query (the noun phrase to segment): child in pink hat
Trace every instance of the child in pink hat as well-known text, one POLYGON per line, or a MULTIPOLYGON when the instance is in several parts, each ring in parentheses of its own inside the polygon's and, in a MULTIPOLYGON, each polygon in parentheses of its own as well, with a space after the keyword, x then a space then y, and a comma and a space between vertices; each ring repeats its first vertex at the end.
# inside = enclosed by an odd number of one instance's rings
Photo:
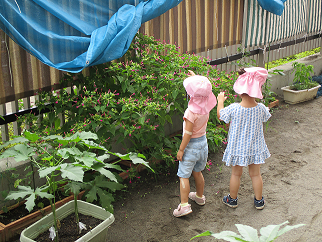
POLYGON ((223 91, 217 97, 218 100, 217 113, 218 118, 226 123, 230 123, 228 138, 228 143, 224 153, 223 160, 227 166, 232 166, 232 172, 230 180, 230 194, 223 197, 223 203, 233 208, 237 208, 238 193, 241 178, 244 167, 248 166, 253 188, 255 194, 254 199, 254 204, 256 209, 263 209, 265 205, 264 199, 262 195, 263 183, 260 171, 260 166, 270 155, 269 151, 265 142, 263 130, 263 122, 266 122, 271 116, 268 108, 261 103, 256 103, 256 98, 263 99, 261 88, 267 78, 268 73, 266 69, 260 67, 244 68, 238 73, 240 74, 233 87, 235 92, 240 95, 242 101, 239 103, 234 103, 224 108, 224 102, 226 98, 223 91))
POLYGON ((183 84, 187 93, 190 98, 188 105, 183 118, 183 138, 178 152, 177 153, 177 158, 179 161, 178 173, 177 174, 180 179, 180 194, 181 202, 178 206, 178 208, 174 210, 173 214, 175 217, 179 217, 192 213, 191 205, 188 202, 188 197, 199 205, 204 205, 206 200, 204 194, 204 178, 201 171, 205 168, 208 156, 208 148, 206 136, 206 130, 209 117, 209 113, 215 106, 217 102, 215 96, 212 92, 212 85, 207 77, 196 75, 190 70, 190 76, 184 80, 183 84), (195 180, 196 192, 190 192, 190 185, 189 180, 191 173, 195 180))

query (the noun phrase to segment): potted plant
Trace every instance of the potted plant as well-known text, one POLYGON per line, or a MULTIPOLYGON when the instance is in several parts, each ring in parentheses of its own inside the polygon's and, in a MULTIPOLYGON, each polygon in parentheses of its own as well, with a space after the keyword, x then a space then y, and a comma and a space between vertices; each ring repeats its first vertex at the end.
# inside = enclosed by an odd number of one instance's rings
POLYGON ((284 100, 285 102, 290 104, 294 104, 310 100, 316 97, 317 92, 320 87, 320 85, 316 82, 312 81, 311 75, 314 73, 313 70, 314 67, 311 65, 306 65, 302 63, 295 62, 291 65, 295 68, 292 72, 293 74, 295 71, 295 74, 292 85, 280 88, 283 90, 284 100))
MULTIPOLYGON (((18 186, 18 191, 11 191, 5 199, 11 199, 26 198, 26 207, 30 212, 35 205, 35 200, 37 196, 49 199, 52 209, 52 213, 46 216, 24 230, 21 235, 21 241, 33 241, 41 233, 48 229, 52 230, 52 237, 56 242, 59 240, 58 233, 59 221, 74 212, 78 215, 78 211, 86 215, 91 215, 103 220, 104 225, 99 227, 107 228, 114 220, 113 214, 104 209, 90 203, 76 200, 79 189, 72 182, 82 183, 86 171, 95 171, 108 179, 106 187, 110 186, 113 190, 121 188, 120 183, 117 187, 118 182, 117 178, 110 169, 122 170, 118 165, 114 164, 104 163, 104 160, 108 158, 110 153, 124 158, 122 155, 109 152, 102 146, 94 142, 98 139, 96 134, 89 132, 78 132, 68 137, 64 137, 57 135, 53 135, 42 137, 36 134, 25 131, 23 136, 16 138, 9 142, 12 146, 2 153, 0 158, 14 157, 18 161, 30 159, 37 170, 40 178, 46 178, 46 182, 43 186, 37 187, 34 189, 28 186, 18 186), (75 193, 75 200, 68 203, 56 210, 55 205, 55 194, 59 188, 59 185, 69 183, 69 189, 75 193), (41 224, 47 226, 38 226, 41 224)), ((141 163, 148 165, 141 157, 141 155, 133 154, 127 154, 126 158, 132 158, 133 163, 141 163)), ((99 236, 104 236, 105 230, 96 230, 89 231, 91 239, 97 231, 99 236)), ((90 241, 87 236, 84 241, 90 241)), ((91 195, 96 196, 96 194, 91 193, 88 197, 91 195)), ((110 196, 109 202, 113 201, 110 196)), ((92 241, 97 241, 94 237, 92 241)), ((80 227, 82 225, 77 221, 80 227)), ((4 145, 8 146, 8 142, 4 145)))

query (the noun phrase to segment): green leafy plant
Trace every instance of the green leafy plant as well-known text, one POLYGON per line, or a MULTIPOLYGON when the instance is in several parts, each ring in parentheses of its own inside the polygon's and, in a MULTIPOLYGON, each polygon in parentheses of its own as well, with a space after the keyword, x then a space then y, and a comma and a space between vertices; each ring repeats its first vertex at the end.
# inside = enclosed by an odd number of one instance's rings
POLYGON ((263 86, 262 91, 263 96, 262 103, 267 106, 270 103, 276 100, 276 96, 277 96, 275 92, 271 91, 271 79, 270 79, 272 75, 279 75, 283 76, 285 75, 283 71, 281 70, 273 70, 268 72, 268 77, 266 81, 263 86))
POLYGON ((214 233, 207 231, 196 236, 190 239, 191 240, 198 237, 211 236, 217 239, 222 239, 226 241, 235 242, 272 242, 278 237, 291 230, 299 227, 304 226, 304 224, 300 224, 292 226, 287 225, 281 229, 280 228, 284 225, 288 223, 287 221, 278 225, 269 225, 260 229, 261 236, 259 238, 257 230, 249 226, 240 224, 236 224, 236 226, 240 234, 240 235, 232 231, 223 231, 219 233, 214 233))
POLYGON ((303 90, 312 88, 317 86, 319 84, 316 82, 312 81, 311 75, 314 74, 313 68, 314 69, 313 65, 306 65, 302 63, 294 62, 292 65, 294 69, 292 72, 293 74, 295 71, 295 77, 294 75, 293 84, 289 87, 293 90, 303 90))
POLYGON ((278 66, 291 62, 295 60, 296 60, 312 55, 320 52, 321 47, 320 47, 307 51, 303 52, 290 56, 281 58, 281 59, 276 60, 266 63, 266 67, 267 69, 271 69, 278 66))
MULTIPOLYGON (((35 201, 36 197, 47 198, 51 205, 54 218, 54 224, 56 236, 54 241, 58 241, 58 230, 55 210, 55 195, 58 190, 67 183, 67 188, 74 192, 74 199, 77 195, 80 187, 76 186, 74 182, 83 183, 83 179, 86 172, 96 172, 105 177, 111 183, 118 183, 118 179, 113 170, 122 170, 118 165, 103 162, 112 154, 124 159, 132 159, 133 163, 138 164, 140 163, 149 166, 147 162, 143 160, 144 156, 140 154, 131 154, 123 155, 109 152, 106 148, 96 143, 98 136, 94 133, 83 131, 64 137, 59 135, 39 136, 38 134, 25 131, 23 135, 16 138, 2 146, 13 145, 2 153, 0 158, 14 157, 17 162, 26 160, 30 160, 36 168, 40 178, 46 178, 45 184, 34 189, 29 186, 18 185, 18 191, 11 191, 5 199, 13 199, 26 198, 26 207, 28 211, 31 211, 35 205, 35 201)), ((106 210, 114 199, 112 199, 102 201, 106 210)), ((96 194, 89 193, 88 198, 92 200, 96 200, 96 194)), ((115 189, 121 187, 117 185, 111 186, 115 189)), ((75 203, 75 212, 77 215, 77 203, 75 203)), ((0 146, 0 149, 4 147, 0 146)))
MULTIPOLYGON (((164 151, 166 137, 163 126, 167 123, 172 124, 173 120, 178 116, 182 117, 183 113, 187 106, 186 94, 182 83, 187 76, 188 70, 192 70, 197 74, 207 76, 213 84, 213 91, 216 96, 220 91, 225 90, 228 97, 227 103, 234 102, 233 84, 237 76, 236 73, 228 73, 217 70, 215 66, 207 65, 207 59, 199 56, 179 53, 178 47, 156 40, 152 37, 138 33, 122 61, 108 63, 89 68, 89 75, 67 73, 60 81, 62 89, 58 91, 39 91, 40 99, 36 104, 39 109, 50 108, 50 112, 46 114, 39 125, 36 116, 29 114, 20 118, 21 123, 32 124, 30 130, 44 135, 64 135, 81 131, 94 132, 98 134, 99 142, 109 150, 116 145, 121 145, 125 152, 143 153, 149 159, 165 156, 170 159, 164 151), (64 123, 61 127, 62 117, 64 117, 64 123), (150 157, 151 153, 156 157, 150 157)), ((210 122, 218 123, 216 119, 211 117, 210 122)), ((211 116, 215 117, 215 112, 211 112, 211 116)), ((172 166, 172 161, 165 164, 172 166)))

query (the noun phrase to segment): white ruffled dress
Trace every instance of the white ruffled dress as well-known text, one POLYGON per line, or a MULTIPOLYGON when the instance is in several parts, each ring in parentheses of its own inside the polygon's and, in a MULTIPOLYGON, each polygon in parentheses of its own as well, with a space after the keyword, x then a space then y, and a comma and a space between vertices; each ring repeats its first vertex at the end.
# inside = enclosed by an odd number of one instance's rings
POLYGON ((247 166, 251 164, 263 164, 268 157, 270 157, 270 153, 264 139, 263 122, 266 122, 271 116, 267 107, 261 103, 254 107, 250 108, 246 108, 237 103, 234 103, 220 110, 220 119, 226 123, 230 123, 228 138, 228 143, 223 158, 223 162, 225 162, 227 166, 247 166))

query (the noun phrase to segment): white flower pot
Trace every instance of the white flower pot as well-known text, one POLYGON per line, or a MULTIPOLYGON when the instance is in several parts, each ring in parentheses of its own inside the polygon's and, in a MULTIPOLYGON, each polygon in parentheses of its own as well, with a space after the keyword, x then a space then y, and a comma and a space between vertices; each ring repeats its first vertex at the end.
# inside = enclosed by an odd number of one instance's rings
MULTIPOLYGON (((84 201, 78 200, 78 210, 80 214, 89 215, 99 219, 103 220, 100 224, 88 232, 76 241, 74 242, 89 242, 106 241, 107 235, 108 226, 114 222, 114 216, 110 213, 104 209, 100 207, 84 201)), ((20 242, 35 242, 35 238, 40 234, 44 232, 50 228, 54 223, 53 214, 51 213, 44 217, 22 231, 20 238, 20 242), (47 224, 49 226, 43 226, 47 224)), ((56 210, 57 219, 61 220, 74 212, 74 199, 56 210)))
POLYGON ((296 91, 290 89, 290 86, 282 87, 281 90, 283 90, 284 100, 285 102, 290 104, 294 104, 310 100, 316 97, 318 89, 322 86, 320 85, 310 89, 296 91))

